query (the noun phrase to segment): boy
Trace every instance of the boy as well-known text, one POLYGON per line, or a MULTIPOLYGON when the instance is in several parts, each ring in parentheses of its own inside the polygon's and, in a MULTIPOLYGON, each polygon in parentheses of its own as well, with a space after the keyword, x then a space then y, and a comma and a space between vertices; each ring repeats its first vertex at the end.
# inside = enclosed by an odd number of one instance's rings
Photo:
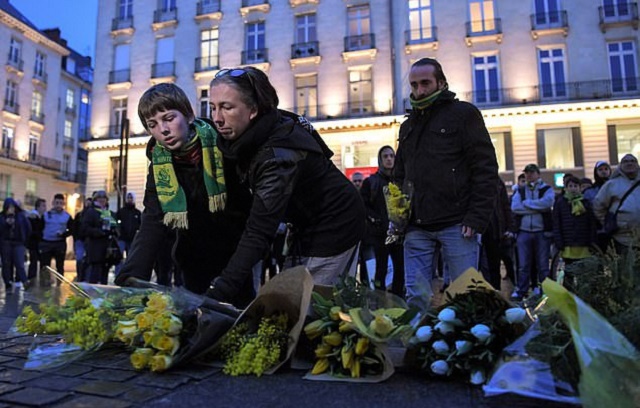
MULTIPOLYGON (((151 87, 141 96, 137 113, 143 125, 152 137, 147 144, 147 156, 150 162, 144 197, 144 207, 140 229, 133 241, 130 252, 116 279, 116 285, 126 285, 129 277, 150 281, 153 266, 164 245, 168 232, 177 236, 173 248, 174 260, 183 274, 185 288, 196 293, 204 293, 214 278, 219 275, 233 253, 242 233, 251 202, 249 190, 240 184, 234 170, 236 164, 234 160, 222 160, 216 145, 217 134, 208 120, 196 118, 192 107, 184 91, 174 84, 162 83, 151 87)), ((255 297, 251 279, 247 279, 246 285, 233 303, 238 307, 244 307, 255 297)))
POLYGON ((581 186, 581 181, 576 177, 570 176, 566 181, 564 194, 558 198, 553 210, 553 230, 555 243, 566 265, 576 261, 590 256, 590 246, 595 243, 595 237, 596 226, 590 201, 585 200, 580 190, 581 186))

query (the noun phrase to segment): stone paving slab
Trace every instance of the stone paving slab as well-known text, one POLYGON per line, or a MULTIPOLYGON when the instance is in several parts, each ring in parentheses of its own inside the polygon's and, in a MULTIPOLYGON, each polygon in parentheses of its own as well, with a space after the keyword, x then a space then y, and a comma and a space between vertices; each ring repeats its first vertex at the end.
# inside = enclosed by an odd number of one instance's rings
POLYGON ((60 401, 69 395, 68 393, 42 389, 40 388, 28 387, 17 391, 1 395, 0 396, 0 401, 17 404, 32 406, 45 406, 60 401))
POLYGON ((171 391, 164 389, 159 388, 141 387, 136 387, 120 396, 121 399, 129 401, 133 403, 143 403, 152 399, 156 399, 161 398, 168 394, 171 391))
POLYGON ((82 393, 105 397, 116 397, 132 389, 134 385, 110 381, 94 380, 96 381, 87 382, 76 387, 72 388, 72 390, 82 393))
POLYGON ((59 391, 64 390, 69 390, 76 387, 86 383, 88 381, 78 378, 71 378, 52 374, 48 374, 41 377, 31 380, 24 383, 25 386, 30 386, 59 391))
POLYGON ((42 376, 43 374, 39 372, 34 371, 30 371, 8 368, 0 371, 0 382, 5 382, 12 383, 16 384, 28 381, 42 376))
POLYGON ((57 408, 126 408, 133 405, 129 402, 116 400, 109 398, 90 396, 78 396, 80 397, 75 397, 53 406, 57 408))
POLYGON ((100 380, 108 381, 123 382, 129 380, 139 374, 131 371, 118 370, 110 369, 97 369, 89 372, 82 376, 82 378, 100 380))

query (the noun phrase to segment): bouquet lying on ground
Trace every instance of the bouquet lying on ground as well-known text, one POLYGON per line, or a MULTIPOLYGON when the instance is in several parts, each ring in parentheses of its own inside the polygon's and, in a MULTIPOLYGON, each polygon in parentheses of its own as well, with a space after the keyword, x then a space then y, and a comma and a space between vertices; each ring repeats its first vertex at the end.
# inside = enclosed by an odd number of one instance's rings
POLYGON ((305 267, 301 266, 282 271, 260 288, 256 298, 239 317, 229 332, 224 335, 207 358, 221 360, 224 366, 223 372, 231 376, 272 374, 289 359, 298 341, 309 305, 313 282, 312 277, 305 267))
POLYGON ((503 298, 501 294, 489 286, 475 270, 469 270, 451 285, 459 286, 462 281, 467 290, 452 295, 446 291, 447 301, 433 313, 427 313, 423 318, 410 342, 406 357, 407 362, 430 376, 460 378, 476 385, 483 384, 496 363, 502 350, 524 332, 528 323, 525 310, 514 306, 503 298))
POLYGON ((93 285, 83 283, 73 284, 73 291, 60 302, 56 302, 52 299, 35 307, 26 306, 16 320, 14 330, 21 333, 36 335, 37 340, 31 348, 24 368, 41 369, 55 367, 85 356, 107 343, 124 344, 135 348, 131 357, 132 365, 138 369, 149 368, 155 371, 161 371, 197 356, 209 349, 232 325, 239 313, 235 308, 192 293, 180 288, 170 289, 139 280, 137 288, 93 285))
POLYGON ((413 331, 408 322, 416 315, 413 311, 408 310, 403 300, 395 296, 381 291, 372 291, 363 285, 359 285, 353 278, 345 278, 345 282, 330 294, 328 288, 316 288, 312 295, 313 320, 305 326, 304 331, 313 349, 315 362, 311 371, 305 378, 330 380, 341 379, 355 379, 362 378, 366 381, 373 382, 383 381, 393 373, 393 367, 384 346, 393 339, 407 340, 413 331), (322 295, 318 291, 324 291, 326 295, 322 295), (358 303, 359 307, 350 307, 358 303), (315 376, 325 375, 319 378, 315 376))
POLYGON ((389 232, 389 235, 386 240, 386 244, 390 244, 399 240, 401 235, 405 232, 410 218, 411 210, 411 196, 413 192, 413 186, 411 182, 407 182, 403 191, 395 183, 390 183, 383 188, 383 192, 385 200, 389 220, 392 225, 389 232))

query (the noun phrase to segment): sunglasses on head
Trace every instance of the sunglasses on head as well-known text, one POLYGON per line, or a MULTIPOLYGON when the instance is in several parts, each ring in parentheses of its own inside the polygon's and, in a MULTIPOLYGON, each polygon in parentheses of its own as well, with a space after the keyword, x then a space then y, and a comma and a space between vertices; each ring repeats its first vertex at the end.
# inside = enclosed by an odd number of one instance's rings
POLYGON ((245 74, 247 74, 247 71, 243 69, 222 69, 222 70, 215 74, 215 78, 219 78, 228 75, 235 78, 240 77, 245 74))

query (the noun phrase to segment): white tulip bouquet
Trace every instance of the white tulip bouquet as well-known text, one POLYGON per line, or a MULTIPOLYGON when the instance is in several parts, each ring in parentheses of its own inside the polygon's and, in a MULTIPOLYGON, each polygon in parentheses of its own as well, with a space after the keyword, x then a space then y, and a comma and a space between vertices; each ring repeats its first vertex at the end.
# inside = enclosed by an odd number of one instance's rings
POLYGON ((407 355, 408 362, 417 367, 423 372, 435 377, 455 377, 464 379, 476 385, 484 384, 488 375, 493 368, 502 350, 524 332, 529 322, 525 310, 512 305, 494 290, 477 285, 466 292, 450 297, 446 303, 437 310, 437 314, 428 314, 423 318, 411 340, 407 355))

